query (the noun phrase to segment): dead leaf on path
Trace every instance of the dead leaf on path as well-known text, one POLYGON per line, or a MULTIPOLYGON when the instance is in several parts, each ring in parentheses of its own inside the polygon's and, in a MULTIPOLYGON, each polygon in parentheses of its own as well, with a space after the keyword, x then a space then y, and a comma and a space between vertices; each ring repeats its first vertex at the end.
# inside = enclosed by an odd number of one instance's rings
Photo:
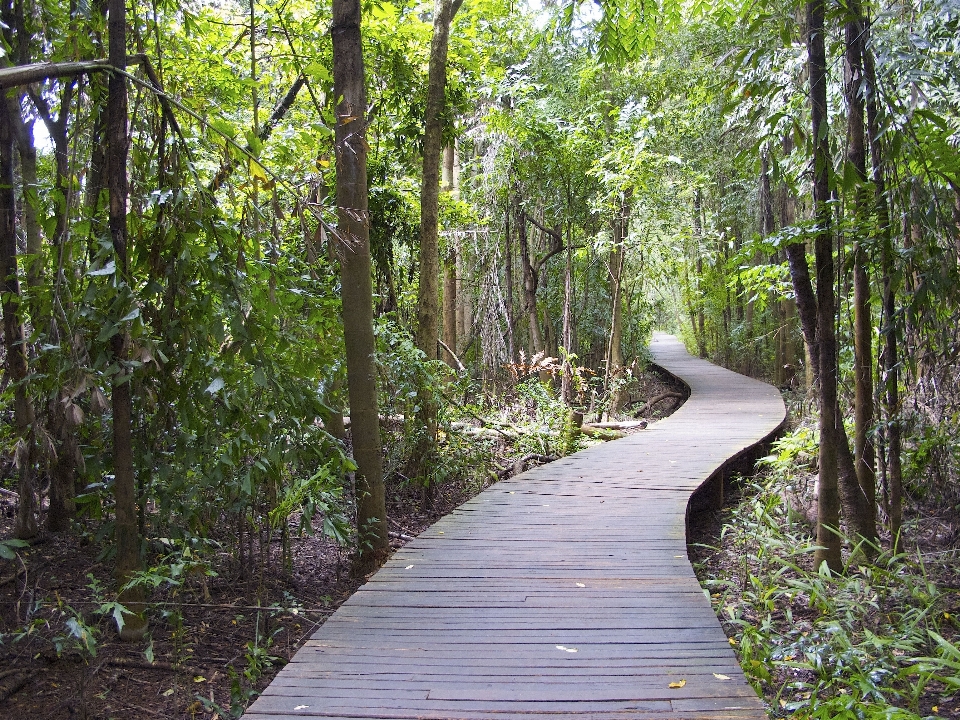
POLYGON ((717 673, 713 673, 714 677, 720 680, 729 680, 732 679, 728 676, 724 674, 717 673))
POLYGON ((683 688, 686 684, 686 679, 681 679, 680 681, 674 682, 669 683, 668 687, 672 689, 676 689, 683 688))

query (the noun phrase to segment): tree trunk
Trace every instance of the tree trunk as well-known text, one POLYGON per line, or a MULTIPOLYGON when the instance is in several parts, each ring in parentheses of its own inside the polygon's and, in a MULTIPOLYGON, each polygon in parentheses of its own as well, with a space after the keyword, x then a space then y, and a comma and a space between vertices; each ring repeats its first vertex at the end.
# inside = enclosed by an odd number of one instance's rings
MULTIPOLYGON (((429 63, 427 97, 424 120, 422 184, 421 189, 420 264, 417 308, 416 344, 429 361, 438 359, 439 321, 439 278, 440 268, 438 226, 439 218, 440 163, 442 148, 442 139, 449 29, 454 13, 452 0, 435 0, 434 20, 429 63)), ((422 431, 412 455, 413 472, 424 482, 424 502, 429 506, 432 501, 432 488, 431 477, 435 464, 438 408, 430 388, 420 387, 418 417, 422 431)))
MULTIPOLYGON (((457 348, 457 278, 456 274, 457 264, 457 249, 454 240, 450 238, 444 260, 443 311, 443 340, 450 352, 443 351, 443 360, 452 368, 457 368, 457 363, 451 352, 455 352, 457 348)), ((451 144, 443 152, 442 182, 441 191, 445 193, 451 193, 453 189, 454 161, 454 149, 451 144)))
MULTIPOLYGON (((377 392, 368 209, 365 78, 360 29, 361 12, 359 0, 333 0, 331 33, 333 45, 335 97, 340 99, 336 109, 337 123, 335 129, 337 231, 341 249, 342 307, 354 459, 357 465, 356 484, 359 570, 371 570, 386 558, 388 542, 377 392)), ((432 347, 436 358, 436 336, 432 347)))
POLYGON ((628 233, 631 193, 625 192, 622 197, 618 217, 613 221, 612 234, 613 246, 610 253, 608 264, 608 275, 610 280, 611 316, 610 334, 608 339, 606 388, 610 396, 608 412, 612 414, 616 413, 620 404, 620 392, 612 388, 622 374, 623 365, 622 344, 622 281, 625 258, 625 248, 624 243, 628 233))
POLYGON ((439 330, 439 258, 438 221, 443 122, 449 30, 453 15, 453 0, 435 0, 434 21, 430 52, 427 97, 424 121, 422 182, 421 189, 420 268, 417 308, 417 325, 416 340, 418 348, 431 360, 437 359, 439 330))
POLYGON ((835 321, 833 238, 831 225, 830 190, 830 159, 827 119, 827 72, 824 31, 824 0, 809 0, 807 4, 807 43, 812 131, 811 137, 814 144, 814 208, 817 230, 815 241, 816 270, 817 328, 819 332, 820 440, 817 542, 820 547, 815 553, 815 564, 818 568, 824 561, 835 573, 842 570, 838 476, 838 439, 837 424, 842 421, 837 416, 837 357, 834 325, 835 321))
POLYGON ((572 223, 568 223, 567 230, 567 240, 566 261, 564 279, 564 299, 562 325, 562 343, 564 351, 563 364, 563 373, 561 383, 561 398, 567 405, 571 405, 573 401, 573 376, 571 362, 573 335, 573 319, 572 314, 573 292, 573 260, 572 237, 572 223))
POLYGON ((874 445, 869 435, 873 422, 873 382, 872 323, 866 249, 859 236, 868 222, 871 208, 866 186, 866 159, 863 87, 863 37, 866 25, 859 0, 849 0, 847 8, 849 18, 845 25, 846 48, 846 74, 844 88, 847 104, 847 160, 853 167, 858 181, 855 189, 856 239, 854 251, 854 338, 855 418, 854 453, 857 480, 864 497, 861 509, 864 517, 850 518, 851 522, 866 539, 874 540, 876 536, 876 482, 874 445))
POLYGON ((537 302, 536 298, 538 281, 537 274, 531 261, 527 229, 527 219, 524 211, 520 209, 519 198, 516 204, 518 213, 516 221, 523 278, 523 290, 524 310, 528 317, 530 344, 530 356, 544 351, 544 347, 537 309, 537 302))
POLYGON ((514 287, 513 270, 513 249, 510 222, 512 206, 508 199, 504 217, 504 281, 507 330, 507 343, 508 361, 515 364, 518 359, 516 352, 515 337, 514 299, 513 292, 514 287))
MULTIPOLYGON (((111 73, 108 83, 107 130, 107 172, 109 196, 109 226, 114 252, 118 288, 128 302, 115 302, 117 330, 110 341, 112 361, 116 368, 112 389, 115 519, 116 564, 115 571, 121 588, 140 567, 140 542, 137 520, 137 503, 132 442, 132 385, 130 370, 126 367, 130 342, 128 324, 119 319, 126 314, 132 291, 130 280, 127 225, 128 180, 127 176, 128 132, 126 79, 118 73, 111 73)), ((126 13, 125 0, 109 0, 109 58, 112 66, 122 69, 126 68, 126 13)), ((143 591, 139 588, 120 592, 120 601, 132 612, 124 614, 120 637, 125 640, 139 640, 146 633, 147 624, 142 614, 143 591)))
POLYGON ((890 214, 887 198, 881 139, 880 116, 874 58, 864 37, 863 52, 868 136, 871 155, 871 178, 875 188, 874 200, 881 240, 882 292, 881 335, 883 342, 882 352, 884 413, 888 443, 887 451, 888 513, 892 551, 898 553, 902 519, 902 455, 901 430, 899 422, 900 405, 899 392, 899 366, 896 315, 896 272, 893 248, 890 214))
POLYGON ((5 348, 5 354, 8 377, 14 385, 14 417, 18 446, 18 463, 20 468, 18 509, 14 532, 16 537, 26 539, 35 536, 39 530, 38 513, 34 473, 34 437, 33 433, 34 407, 25 385, 28 369, 23 323, 20 312, 21 300, 17 261, 16 210, 14 187, 14 132, 10 105, 4 96, 0 101, 0 265, 5 348))
POLYGON ((704 299, 702 294, 703 270, 702 245, 703 231, 702 208, 702 193, 698 187, 695 192, 694 201, 693 223, 694 233, 694 248, 696 260, 696 273, 697 277, 696 290, 697 295, 696 306, 696 324, 693 329, 698 347, 698 353, 701 358, 707 358, 707 351, 705 331, 705 322, 704 299))

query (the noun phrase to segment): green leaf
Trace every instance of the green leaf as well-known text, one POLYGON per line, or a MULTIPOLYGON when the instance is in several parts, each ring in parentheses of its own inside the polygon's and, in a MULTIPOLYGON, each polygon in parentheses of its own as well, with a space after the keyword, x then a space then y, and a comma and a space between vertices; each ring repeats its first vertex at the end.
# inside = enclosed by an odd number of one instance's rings
POLYGON ((112 259, 104 266, 95 270, 89 270, 87 273, 88 276, 104 276, 113 275, 116 271, 116 264, 112 259))
POLYGON ((205 392, 212 395, 217 393, 224 387, 225 383, 222 377, 217 377, 211 382, 205 390, 205 392))
POLYGON ((10 539, 6 540, 0 540, 0 558, 8 560, 12 560, 16 558, 16 552, 12 548, 21 548, 28 547, 28 543, 19 539, 10 539))
POLYGON ((332 79, 329 71, 323 64, 318 61, 313 61, 304 69, 304 73, 308 75, 314 76, 324 81, 328 82, 332 79))

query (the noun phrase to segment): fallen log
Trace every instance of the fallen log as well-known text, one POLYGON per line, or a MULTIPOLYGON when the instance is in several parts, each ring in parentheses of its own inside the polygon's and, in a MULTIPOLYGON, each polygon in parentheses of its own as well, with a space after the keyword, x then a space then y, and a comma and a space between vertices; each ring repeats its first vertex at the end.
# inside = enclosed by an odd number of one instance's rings
POLYGON ((603 440, 612 440, 624 438, 626 436, 622 431, 614 429, 608 429, 596 427, 591 424, 585 424, 580 427, 580 432, 586 436, 603 440))

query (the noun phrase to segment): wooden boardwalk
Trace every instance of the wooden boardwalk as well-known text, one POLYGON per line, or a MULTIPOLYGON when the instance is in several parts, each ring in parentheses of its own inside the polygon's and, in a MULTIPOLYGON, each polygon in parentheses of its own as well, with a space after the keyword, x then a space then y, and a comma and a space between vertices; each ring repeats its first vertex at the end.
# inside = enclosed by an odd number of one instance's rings
POLYGON ((687 382, 693 394, 678 412, 635 435, 589 449, 496 484, 436 523, 398 552, 316 632, 245 714, 248 720, 313 717, 463 720, 539 718, 570 719, 767 718, 762 705, 744 677, 718 621, 689 564, 685 540, 685 513, 691 494, 731 458, 746 451, 778 429, 786 412, 777 390, 688 355, 676 338, 657 334, 651 348, 656 362, 687 382))

